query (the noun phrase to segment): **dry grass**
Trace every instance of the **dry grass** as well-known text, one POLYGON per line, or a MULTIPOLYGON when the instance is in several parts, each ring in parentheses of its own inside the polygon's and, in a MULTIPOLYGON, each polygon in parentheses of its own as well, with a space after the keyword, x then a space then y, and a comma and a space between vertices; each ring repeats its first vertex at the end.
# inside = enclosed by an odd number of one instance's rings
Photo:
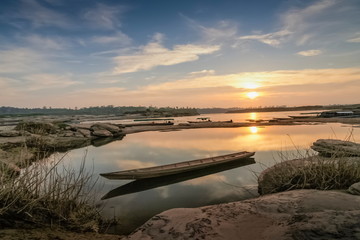
POLYGON ((277 164, 264 172, 259 179, 259 193, 262 194, 274 193, 296 189, 316 189, 320 190, 341 189, 346 189, 352 184, 360 181, 360 158, 342 157, 338 157, 326 158, 314 155, 304 158, 293 160, 287 160, 277 164))
POLYGON ((79 170, 60 168, 59 164, 63 158, 54 161, 50 164, 45 161, 40 161, 23 170, 19 176, 15 178, 9 178, 4 175, 0 175, 0 226, 16 227, 18 224, 22 225, 27 224, 34 226, 53 225, 61 226, 71 230, 84 231, 98 231, 101 218, 92 198, 94 188, 92 184, 91 174, 86 172, 85 165, 85 160, 83 160, 79 170))

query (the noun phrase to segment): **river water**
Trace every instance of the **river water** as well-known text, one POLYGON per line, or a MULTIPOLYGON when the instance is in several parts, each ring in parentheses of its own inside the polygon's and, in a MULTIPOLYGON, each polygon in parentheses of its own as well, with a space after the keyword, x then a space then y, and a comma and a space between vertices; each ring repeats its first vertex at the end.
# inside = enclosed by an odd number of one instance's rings
MULTIPOLYGON (((311 144, 319 138, 328 138, 345 139, 349 137, 354 141, 360 141, 360 129, 341 124, 331 124, 287 126, 247 127, 237 128, 192 129, 179 131, 163 132, 146 132, 127 135, 120 141, 116 141, 100 147, 88 147, 71 151, 66 155, 63 164, 77 168, 82 160, 86 155, 86 169, 92 169, 95 178, 101 173, 166 164, 242 151, 256 152, 254 158, 257 163, 180 182, 143 191, 115 197, 104 201, 99 198, 110 190, 131 182, 126 180, 109 180, 99 177, 97 184, 98 191, 95 198, 104 204, 102 212, 104 216, 111 218, 115 217, 121 219, 117 231, 123 233, 128 233, 154 215, 170 208, 189 207, 197 207, 212 204, 234 201, 256 196, 256 175, 266 168, 283 159, 292 159, 306 155, 311 144)), ((288 112, 270 113, 221 114, 211 114, 201 115, 201 117, 211 117, 212 121, 221 120, 245 121, 245 119, 269 119, 273 117, 285 117, 289 115, 299 115, 295 112, 288 112)), ((174 119, 176 123, 196 119, 196 117, 183 117, 174 119)), ((163 180, 165 185, 167 180, 163 180)))

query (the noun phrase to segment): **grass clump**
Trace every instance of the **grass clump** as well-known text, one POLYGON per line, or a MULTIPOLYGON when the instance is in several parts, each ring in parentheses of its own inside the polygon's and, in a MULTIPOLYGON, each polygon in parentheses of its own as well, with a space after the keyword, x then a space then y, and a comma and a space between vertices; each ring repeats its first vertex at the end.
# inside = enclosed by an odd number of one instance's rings
POLYGON ((98 231, 102 220, 93 200, 94 182, 91 186, 92 179, 91 174, 85 172, 85 160, 83 160, 79 170, 73 170, 59 167, 60 159, 49 164, 41 161, 23 170, 19 176, 15 178, 8 178, 0 176, 0 226, 15 228, 28 226, 32 227, 36 226, 40 227, 47 226, 59 226, 69 230, 82 231, 98 231))
POLYGON ((296 159, 279 163, 263 172, 259 178, 259 193, 264 194, 280 192, 298 189, 316 189, 321 190, 342 189, 346 189, 354 183, 360 182, 360 158, 348 157, 336 157, 328 158, 317 156, 310 156, 303 159, 296 159))

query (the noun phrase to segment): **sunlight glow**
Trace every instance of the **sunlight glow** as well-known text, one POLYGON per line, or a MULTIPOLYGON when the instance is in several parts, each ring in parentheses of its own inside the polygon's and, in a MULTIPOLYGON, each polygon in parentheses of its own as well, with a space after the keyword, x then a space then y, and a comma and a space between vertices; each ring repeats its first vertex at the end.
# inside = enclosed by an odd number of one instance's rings
POLYGON ((248 98, 253 99, 257 98, 259 95, 259 93, 257 92, 248 92, 246 95, 248 98))
POLYGON ((248 82, 244 84, 244 88, 249 89, 255 89, 259 87, 260 86, 256 83, 252 82, 248 82))
POLYGON ((249 127, 249 131, 254 134, 258 133, 258 128, 255 126, 251 127, 249 127))

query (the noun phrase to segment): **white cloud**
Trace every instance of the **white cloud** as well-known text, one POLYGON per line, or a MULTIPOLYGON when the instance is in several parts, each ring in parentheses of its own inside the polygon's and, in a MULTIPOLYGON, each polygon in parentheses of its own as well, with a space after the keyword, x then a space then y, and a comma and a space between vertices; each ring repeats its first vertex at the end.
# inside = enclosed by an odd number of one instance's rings
POLYGON ((274 46, 278 46, 285 38, 291 34, 291 32, 287 30, 282 30, 277 32, 259 35, 254 35, 242 36, 237 39, 242 40, 256 40, 269 45, 274 46))
POLYGON ((100 3, 98 3, 96 7, 97 8, 90 9, 86 11, 83 15, 83 18, 90 22, 92 27, 107 29, 115 29, 120 27, 121 25, 120 19, 119 19, 122 12, 124 11, 124 7, 118 6, 110 6, 100 3))
POLYGON ((303 56, 316 56, 322 54, 322 51, 321 50, 317 50, 313 49, 314 50, 311 50, 301 51, 296 54, 303 56))
POLYGON ((121 45, 127 45, 131 44, 132 40, 130 37, 125 34, 121 32, 117 32, 116 34, 108 36, 99 36, 92 38, 93 42, 102 44, 106 44, 117 43, 121 45))
POLYGON ((188 73, 191 75, 198 75, 196 76, 203 75, 213 75, 215 74, 215 70, 208 70, 204 69, 204 70, 192 72, 188 73))
POLYGON ((172 49, 168 49, 164 47, 161 43, 157 42, 152 42, 142 47, 140 47, 139 51, 132 55, 120 56, 115 57, 114 60, 117 66, 113 69, 113 74, 120 74, 125 73, 136 72, 142 70, 148 70, 158 66, 168 66, 177 64, 185 62, 194 61, 199 59, 199 55, 208 54, 218 51, 220 47, 216 45, 195 45, 191 44, 183 45, 175 45, 172 49))

